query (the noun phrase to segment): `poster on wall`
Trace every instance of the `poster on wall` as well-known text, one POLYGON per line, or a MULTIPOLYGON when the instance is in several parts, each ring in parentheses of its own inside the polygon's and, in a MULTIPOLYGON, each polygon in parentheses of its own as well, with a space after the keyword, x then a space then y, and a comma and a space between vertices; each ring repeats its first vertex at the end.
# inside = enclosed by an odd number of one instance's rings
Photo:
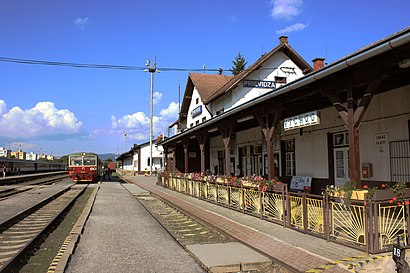
POLYGON ((311 185, 312 177, 304 176, 293 176, 291 180, 290 186, 290 190, 293 191, 308 191, 308 193, 311 189, 311 185))

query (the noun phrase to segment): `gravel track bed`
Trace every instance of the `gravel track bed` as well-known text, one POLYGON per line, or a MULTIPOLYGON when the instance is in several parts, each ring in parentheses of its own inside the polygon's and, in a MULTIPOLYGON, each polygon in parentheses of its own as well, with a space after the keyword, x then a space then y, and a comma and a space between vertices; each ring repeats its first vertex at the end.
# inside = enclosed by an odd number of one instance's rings
MULTIPOLYGON (((176 240, 184 247, 188 245, 203 244, 210 244, 232 242, 236 241, 235 239, 185 214, 156 196, 152 194, 145 196, 138 196, 137 198, 141 203, 174 238, 176 240)), ((246 272, 258 273, 256 272, 265 273, 287 273, 287 271, 278 265, 272 263, 272 265, 261 270, 253 271, 248 271, 246 272)))

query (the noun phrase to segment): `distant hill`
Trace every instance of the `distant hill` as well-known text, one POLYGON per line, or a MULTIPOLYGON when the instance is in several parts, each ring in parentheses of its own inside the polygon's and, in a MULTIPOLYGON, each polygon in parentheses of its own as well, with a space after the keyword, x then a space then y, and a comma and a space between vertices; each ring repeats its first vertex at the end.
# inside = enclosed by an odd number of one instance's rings
POLYGON ((101 158, 100 159, 104 160, 111 159, 113 161, 115 161, 116 155, 113 153, 107 153, 105 154, 99 154, 97 155, 101 158))

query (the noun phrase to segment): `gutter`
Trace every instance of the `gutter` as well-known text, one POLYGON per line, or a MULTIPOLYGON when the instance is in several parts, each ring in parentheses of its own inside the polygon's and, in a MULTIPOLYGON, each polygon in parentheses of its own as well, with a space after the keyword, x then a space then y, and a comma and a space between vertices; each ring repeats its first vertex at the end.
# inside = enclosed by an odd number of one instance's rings
POLYGON ((397 34, 398 37, 387 38, 387 40, 373 46, 350 56, 348 56, 308 75, 298 79, 287 85, 281 87, 273 92, 265 94, 230 110, 209 120, 195 127, 165 140, 159 144, 163 145, 201 129, 206 127, 233 114, 237 113, 257 104, 278 96, 295 90, 301 87, 340 71, 350 66, 357 64, 373 57, 401 46, 410 42, 410 27, 397 34))

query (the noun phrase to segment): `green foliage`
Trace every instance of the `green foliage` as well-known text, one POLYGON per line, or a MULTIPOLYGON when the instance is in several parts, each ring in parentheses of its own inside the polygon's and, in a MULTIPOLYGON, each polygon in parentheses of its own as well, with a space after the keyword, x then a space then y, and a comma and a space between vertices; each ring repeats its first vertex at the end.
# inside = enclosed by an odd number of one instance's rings
POLYGON ((243 56, 239 52, 237 56, 235 58, 233 62, 232 60, 233 65, 231 69, 230 70, 235 77, 237 75, 244 70, 247 64, 247 62, 243 56))
POLYGON ((68 163, 68 155, 65 155, 57 159, 54 160, 58 162, 68 163))

